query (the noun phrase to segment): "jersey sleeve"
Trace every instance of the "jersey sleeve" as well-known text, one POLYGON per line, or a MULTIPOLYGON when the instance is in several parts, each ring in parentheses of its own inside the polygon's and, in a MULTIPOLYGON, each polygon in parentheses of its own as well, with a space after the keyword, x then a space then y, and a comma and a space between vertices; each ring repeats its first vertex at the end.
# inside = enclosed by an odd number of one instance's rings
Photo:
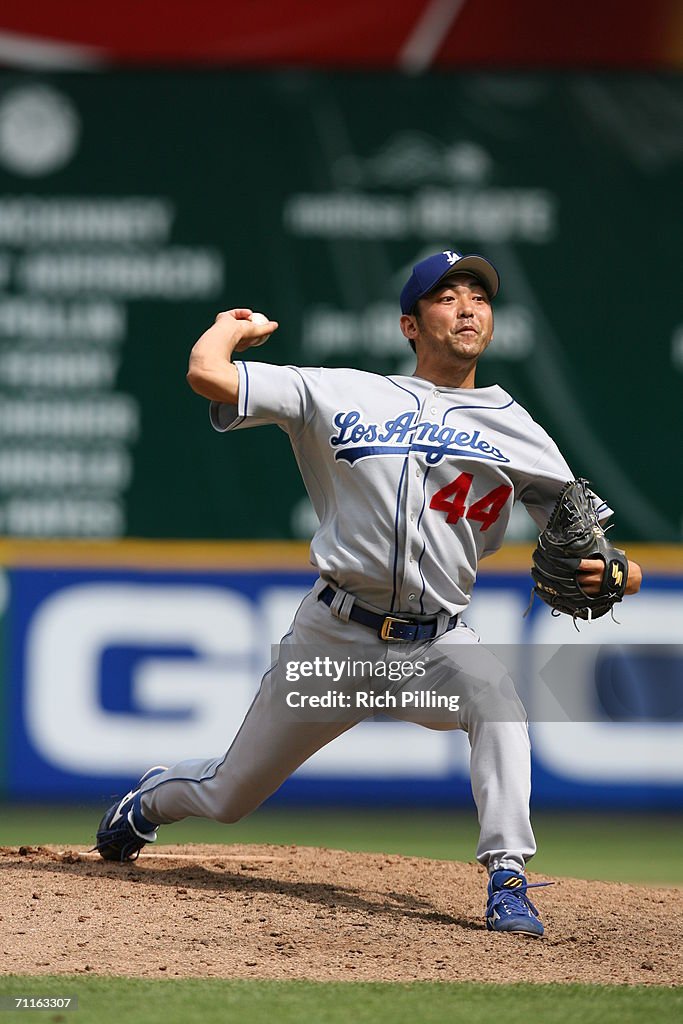
POLYGON ((295 433, 304 426, 313 411, 311 392, 305 371, 292 366, 279 366, 265 363, 236 361, 235 366, 239 376, 238 405, 215 402, 210 403, 210 421, 215 430, 221 432, 248 427, 275 424, 289 433, 295 433))
MULTIPOLYGON (((544 529, 551 514, 558 496, 564 484, 575 478, 573 473, 554 442, 550 440, 535 465, 527 473, 521 474, 517 482, 515 498, 523 503, 540 531, 544 529)), ((603 524, 613 515, 613 510, 597 495, 591 490, 591 495, 598 519, 603 524)))

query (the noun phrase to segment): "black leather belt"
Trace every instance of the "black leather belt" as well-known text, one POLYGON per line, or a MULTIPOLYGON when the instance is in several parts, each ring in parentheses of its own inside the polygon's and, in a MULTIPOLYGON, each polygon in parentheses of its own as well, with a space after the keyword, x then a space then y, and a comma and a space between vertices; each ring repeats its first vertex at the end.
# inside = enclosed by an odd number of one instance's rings
MULTIPOLYGON (((376 630, 379 638, 387 642, 396 641, 413 642, 433 639, 436 635, 438 626, 438 618, 435 616, 419 622, 411 618, 377 614, 353 604, 349 618, 353 621, 376 630)), ((332 605, 336 592, 332 586, 327 585, 318 596, 318 600, 322 600, 328 607, 332 605)), ((449 619, 445 632, 452 629, 456 626, 458 619, 457 615, 449 619)))

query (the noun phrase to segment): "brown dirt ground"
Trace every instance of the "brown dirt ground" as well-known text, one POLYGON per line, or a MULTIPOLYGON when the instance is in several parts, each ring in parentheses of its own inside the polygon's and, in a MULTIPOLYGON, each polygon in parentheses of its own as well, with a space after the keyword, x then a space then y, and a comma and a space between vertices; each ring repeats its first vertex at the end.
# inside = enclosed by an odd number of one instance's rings
MULTIPOLYGON (((0 848, 0 871, 3 877, 0 899, 0 973, 81 973, 146 977, 206 977, 386 981, 543 981, 664 985, 683 985, 683 890, 561 879, 532 895, 547 928, 544 939, 487 933, 483 920, 486 875, 479 865, 407 857, 282 846, 185 846, 148 849, 134 864, 110 864, 82 851, 53 847, 0 848)), ((548 881, 546 876, 532 875, 530 881, 548 881)))

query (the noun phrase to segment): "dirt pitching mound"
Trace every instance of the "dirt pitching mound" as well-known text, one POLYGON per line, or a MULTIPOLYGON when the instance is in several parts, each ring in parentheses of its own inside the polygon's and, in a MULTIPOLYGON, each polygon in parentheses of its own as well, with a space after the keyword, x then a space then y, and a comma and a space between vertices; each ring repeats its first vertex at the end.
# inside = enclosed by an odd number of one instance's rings
MULTIPOLYGON (((483 921, 486 875, 479 865, 396 856, 293 847, 188 845, 151 847, 133 864, 115 865, 78 850, 53 847, 0 848, 0 919, 3 936, 2 973, 91 973, 111 975, 386 981, 544 981, 670 985, 683 984, 683 891, 557 878, 553 886, 531 892, 547 928, 544 939, 487 933, 483 921)), ((531 881, 551 880, 535 873, 531 881)))

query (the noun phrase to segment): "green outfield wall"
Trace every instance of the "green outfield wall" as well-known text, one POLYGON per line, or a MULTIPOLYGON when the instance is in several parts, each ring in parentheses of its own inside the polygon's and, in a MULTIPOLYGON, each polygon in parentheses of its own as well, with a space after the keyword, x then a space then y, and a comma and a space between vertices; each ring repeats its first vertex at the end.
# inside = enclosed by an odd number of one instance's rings
MULTIPOLYGON (((40 75, 7 71, 0 75, 0 533, 12 537, 307 538, 315 523, 284 434, 271 427, 228 438, 211 433, 204 404, 185 384, 188 349, 218 310, 246 304, 280 321, 277 338, 248 357, 307 365, 351 365, 384 373, 412 373, 413 358, 398 328, 398 293, 416 259, 445 247, 484 252, 499 268, 503 284, 496 306, 496 338, 480 367, 479 384, 499 383, 525 405, 557 440, 576 474, 586 475, 617 512, 618 532, 626 538, 672 542, 680 539, 683 508, 679 450, 682 431, 683 320, 679 298, 683 84, 679 76, 618 74, 442 74, 417 78, 388 74, 133 72, 40 75)), ((512 537, 527 540, 533 525, 523 515, 513 522, 512 537)))

